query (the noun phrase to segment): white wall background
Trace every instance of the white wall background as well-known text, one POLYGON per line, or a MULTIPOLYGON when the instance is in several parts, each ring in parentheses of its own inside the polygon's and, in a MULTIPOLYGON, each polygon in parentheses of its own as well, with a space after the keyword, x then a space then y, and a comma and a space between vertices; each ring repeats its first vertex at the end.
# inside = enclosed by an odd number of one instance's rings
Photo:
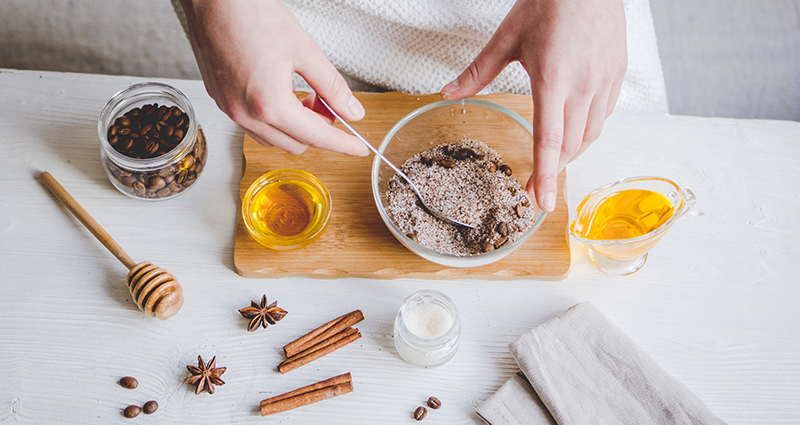
MULTIPOLYGON (((671 111, 673 114, 746 118, 768 118, 800 121, 800 0, 651 0, 671 111)), ((168 0, 0 0, 0 68, 30 69, 194 79, 200 78, 189 44, 168 0)))

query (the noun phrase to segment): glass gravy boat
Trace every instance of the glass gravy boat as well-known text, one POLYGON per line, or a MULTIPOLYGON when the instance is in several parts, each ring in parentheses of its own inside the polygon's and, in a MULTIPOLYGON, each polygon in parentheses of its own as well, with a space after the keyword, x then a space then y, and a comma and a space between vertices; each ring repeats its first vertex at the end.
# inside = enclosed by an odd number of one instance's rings
POLYGON ((624 179, 598 188, 588 194, 571 217, 570 234, 575 240, 582 243, 587 247, 589 257, 598 268, 607 274, 620 276, 629 275, 641 269, 646 261, 648 253, 661 239, 675 222, 695 205, 696 199, 692 191, 680 187, 675 183, 665 178, 644 176, 624 179), (669 202, 672 212, 670 217, 648 232, 640 236, 623 239, 591 239, 585 237, 587 230, 582 222, 596 213, 599 205, 613 195, 632 189, 650 191, 660 194, 669 202))

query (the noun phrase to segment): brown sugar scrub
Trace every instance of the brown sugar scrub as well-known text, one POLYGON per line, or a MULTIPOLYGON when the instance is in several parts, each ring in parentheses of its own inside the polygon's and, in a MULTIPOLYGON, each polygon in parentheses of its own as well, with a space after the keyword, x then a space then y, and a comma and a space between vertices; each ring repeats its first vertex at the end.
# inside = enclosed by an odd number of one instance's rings
POLYGON ((411 239, 439 253, 457 256, 470 256, 492 251, 516 240, 532 227, 537 212, 531 199, 513 175, 511 168, 502 162, 500 154, 484 143, 473 139, 463 139, 459 142, 443 144, 415 155, 406 161, 401 168, 417 186, 429 205, 447 216, 476 227, 472 229, 447 223, 432 216, 422 208, 410 186, 399 175, 394 175, 389 181, 387 213, 401 231, 411 239))

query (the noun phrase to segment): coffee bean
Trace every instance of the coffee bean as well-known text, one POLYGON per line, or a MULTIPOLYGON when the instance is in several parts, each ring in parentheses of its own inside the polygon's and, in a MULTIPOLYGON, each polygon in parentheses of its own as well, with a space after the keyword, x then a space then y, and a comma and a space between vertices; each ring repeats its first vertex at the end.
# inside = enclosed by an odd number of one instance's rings
POLYGON ((172 194, 173 192, 171 188, 165 187, 165 188, 158 190, 154 193, 155 197, 162 198, 166 197, 172 194))
POLYGON ((418 239, 417 235, 413 233, 410 233, 406 235, 408 238, 414 242, 418 243, 418 239))
POLYGON ((482 250, 484 253, 493 251, 495 248, 494 244, 491 242, 487 241, 485 242, 484 242, 482 246, 482 250))
POLYGON ((154 400, 152 400, 145 403, 142 410, 146 414, 152 414, 156 412, 159 406, 157 402, 154 400))
POLYGON ((124 409, 123 413, 126 418, 133 418, 138 416, 141 412, 141 408, 138 406, 134 405, 130 405, 124 409))
POLYGON ((444 158, 438 161, 439 165, 445 168, 450 169, 454 167, 455 167, 456 163, 455 162, 452 158, 444 158))
POLYGON ((138 181, 136 181, 133 185, 133 187, 136 192, 140 192, 142 193, 146 191, 146 187, 142 182, 138 181))
POLYGON ((468 149, 461 149, 453 153, 452 157, 457 160, 464 160, 470 157, 469 154, 468 149))
POLYGON ((123 116, 119 118, 119 125, 123 127, 128 127, 131 125, 131 121, 127 116, 123 116))
POLYGON ((523 208, 522 204, 518 204, 515 209, 516 211, 516 213, 519 218, 523 218, 524 216, 524 206, 523 208))
POLYGON ((134 378, 129 376, 125 376, 119 380, 119 384, 123 387, 129 389, 134 389, 138 387, 138 381, 134 378))
POLYGON ((190 154, 186 156, 183 160, 183 164, 182 164, 181 168, 189 170, 193 166, 195 165, 195 160, 194 156, 190 154))
POLYGON ((496 172, 497 168, 495 163, 494 162, 490 162, 487 164, 487 168, 490 174, 496 172))
POLYGON ((502 236, 507 236, 510 232, 510 230, 507 222, 500 222, 497 228, 498 233, 502 236))
POLYGON ((435 410, 440 408, 441 406, 441 401, 437 398, 432 396, 428 399, 427 403, 428 407, 429 407, 435 410))
POLYGON ((511 167, 506 164, 504 164, 499 168, 501 172, 503 172, 506 176, 510 176, 512 175, 512 171, 511 167))
POLYGON ((494 247, 498 249, 501 248, 507 244, 508 244, 509 241, 507 237, 504 236, 495 241, 494 247))
POLYGON ((151 140, 145 143, 145 152, 153 156, 158 152, 159 148, 159 143, 153 140, 151 140))
POLYGON ((522 206, 526 207, 530 204, 529 199, 527 196, 525 196, 521 204, 522 206))
POLYGON ((178 184, 183 184, 186 180, 188 173, 186 170, 182 170, 176 174, 175 177, 174 181, 178 184))
POLYGON ((147 184, 148 188, 156 191, 165 187, 166 183, 162 177, 158 176, 154 176, 149 179, 147 184))
POLYGON ((426 417, 427 413, 427 409, 422 406, 418 406, 414 412, 414 416, 415 420, 419 421, 423 420, 426 417))

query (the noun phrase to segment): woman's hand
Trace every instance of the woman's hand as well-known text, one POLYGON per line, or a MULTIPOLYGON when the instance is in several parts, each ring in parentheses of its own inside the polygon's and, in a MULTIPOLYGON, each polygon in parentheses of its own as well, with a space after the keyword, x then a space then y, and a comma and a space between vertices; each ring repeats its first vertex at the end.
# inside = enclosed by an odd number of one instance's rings
POLYGON ((605 119, 613 112, 620 90, 627 65, 626 26, 622 0, 518 0, 490 40, 472 64, 455 80, 442 88, 442 95, 447 99, 459 99, 474 95, 493 80, 510 62, 519 61, 529 74, 534 108, 533 124, 534 132, 533 172, 525 187, 544 211, 552 211, 555 207, 557 176, 566 165, 580 155, 600 135, 605 119))
POLYGON ((274 145, 290 153, 301 154, 309 145, 350 155, 366 155, 370 152, 359 140, 332 126, 333 118, 321 105, 316 105, 316 96, 312 95, 300 102, 295 96, 292 73, 299 73, 318 94, 325 98, 332 107, 346 119, 355 121, 363 118, 365 112, 363 107, 353 95, 344 79, 325 57, 315 42, 280 0, 181 0, 189 24, 190 40, 207 90, 220 109, 257 141, 265 146, 274 145))

